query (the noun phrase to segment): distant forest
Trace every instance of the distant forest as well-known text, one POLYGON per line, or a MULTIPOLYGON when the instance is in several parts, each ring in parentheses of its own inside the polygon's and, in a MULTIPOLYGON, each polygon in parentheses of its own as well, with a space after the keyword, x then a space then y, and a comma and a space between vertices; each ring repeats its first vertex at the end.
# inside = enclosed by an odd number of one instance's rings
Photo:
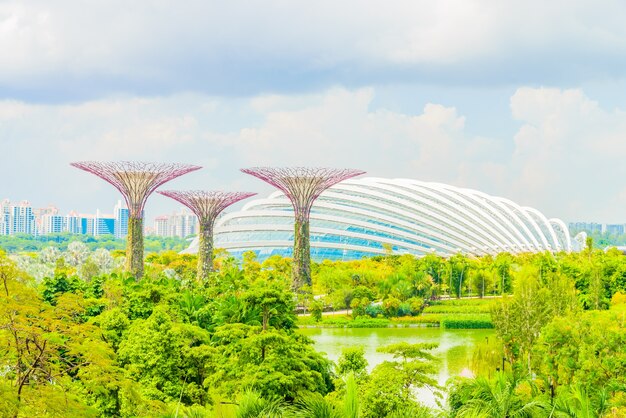
MULTIPOLYGON (((62 251, 66 250, 69 243, 75 241, 79 241, 85 243, 92 251, 98 248, 104 248, 108 250, 124 250, 126 246, 126 239, 117 239, 112 235, 105 235, 96 237, 88 235, 74 234, 62 233, 64 234, 55 234, 35 236, 26 234, 9 235, 0 235, 0 248, 8 253, 31 252, 39 251, 46 247, 53 246, 62 251)), ((176 237, 167 237, 145 236, 145 250, 149 253, 156 253, 167 250, 181 251, 189 246, 189 240, 176 237)))
POLYGON ((614 246, 626 246, 626 234, 611 234, 607 232, 603 233, 595 231, 593 232, 586 230, 573 229, 570 229, 570 234, 573 236, 583 231, 587 233, 587 235, 593 239, 593 244, 594 248, 603 249, 607 247, 614 246))

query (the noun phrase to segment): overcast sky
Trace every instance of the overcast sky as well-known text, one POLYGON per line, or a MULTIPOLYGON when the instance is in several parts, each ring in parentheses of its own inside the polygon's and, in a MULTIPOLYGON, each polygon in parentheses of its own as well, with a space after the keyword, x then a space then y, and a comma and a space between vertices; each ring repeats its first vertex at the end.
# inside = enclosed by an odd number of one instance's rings
MULTIPOLYGON (((506 197, 568 221, 626 222, 626 1, 481 1, 465 0, 349 1, 276 1, 138 0, 132 1, 0 0, 0 198, 27 199, 37 208, 53 203, 63 211, 95 212, 96 207, 110 213, 119 195, 104 181, 68 166, 70 161, 97 159, 190 162, 205 168, 172 181, 165 188, 203 188, 268 192, 272 189, 237 169, 262 164, 352 167, 366 170, 371 176, 411 178, 448 183, 506 197)), ((175 210, 179 205, 157 194, 148 201, 148 217, 175 210)))

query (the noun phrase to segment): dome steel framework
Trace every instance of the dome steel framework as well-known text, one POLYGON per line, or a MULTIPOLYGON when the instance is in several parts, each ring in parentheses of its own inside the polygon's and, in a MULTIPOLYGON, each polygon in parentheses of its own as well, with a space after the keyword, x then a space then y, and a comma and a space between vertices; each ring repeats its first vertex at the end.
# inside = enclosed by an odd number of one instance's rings
MULTIPOLYGON (((506 198, 490 196, 479 191, 442 184, 405 179, 361 178, 342 181, 323 192, 312 207, 310 213, 311 254, 314 259, 358 259, 364 257, 384 254, 388 245, 398 254, 408 253, 418 256, 433 254, 448 256, 458 253, 478 256, 503 252, 515 253, 549 251, 553 252, 580 250, 580 240, 572 239, 564 222, 555 218, 548 219, 536 209, 519 205, 506 198)), ((268 198, 252 200, 239 211, 225 215, 215 225, 215 245, 237 256, 246 251, 255 251, 261 260, 275 254, 292 256, 293 212, 289 199, 281 192, 274 192, 268 198)), ((194 251, 193 243, 188 251, 194 251)))

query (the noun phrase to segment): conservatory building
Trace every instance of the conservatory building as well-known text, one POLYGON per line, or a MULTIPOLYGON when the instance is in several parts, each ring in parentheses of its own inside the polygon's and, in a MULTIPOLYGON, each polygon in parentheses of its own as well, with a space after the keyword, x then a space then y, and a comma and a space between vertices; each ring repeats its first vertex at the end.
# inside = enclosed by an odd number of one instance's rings
MULTIPOLYGON (((478 255, 505 253, 577 251, 584 243, 584 237, 571 238, 566 224, 560 219, 548 218, 536 209, 521 206, 505 198, 491 196, 478 191, 441 184, 405 179, 359 178, 342 181, 323 192, 312 207, 310 219, 311 255, 314 260, 349 260, 385 254, 391 249, 394 254, 412 254, 418 256, 433 254, 448 256, 458 253, 478 255)), ((272 255, 292 256, 294 214, 291 202, 278 190, 267 197, 249 202, 239 211, 226 214, 217 220, 215 228, 215 248, 223 248, 236 257, 247 251, 255 251, 260 261, 272 255)), ((197 252, 197 240, 185 252, 197 252)))

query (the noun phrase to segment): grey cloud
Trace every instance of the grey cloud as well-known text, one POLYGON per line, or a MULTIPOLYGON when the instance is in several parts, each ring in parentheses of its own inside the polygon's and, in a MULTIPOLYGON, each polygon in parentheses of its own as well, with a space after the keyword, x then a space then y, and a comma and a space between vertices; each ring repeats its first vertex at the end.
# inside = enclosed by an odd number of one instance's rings
POLYGON ((308 92, 334 85, 354 87, 401 82, 487 86, 544 83, 556 85, 573 84, 600 77, 623 78, 626 61, 626 6, 617 1, 523 1, 504 2, 478 1, 346 1, 290 2, 276 1, 250 2, 172 1, 152 2, 143 0, 130 3, 119 0, 89 3, 68 0, 23 2, 10 0, 0 4, 0 96, 43 102, 86 100, 121 92, 132 95, 167 95, 188 91, 227 96, 253 96, 263 92, 308 92))

